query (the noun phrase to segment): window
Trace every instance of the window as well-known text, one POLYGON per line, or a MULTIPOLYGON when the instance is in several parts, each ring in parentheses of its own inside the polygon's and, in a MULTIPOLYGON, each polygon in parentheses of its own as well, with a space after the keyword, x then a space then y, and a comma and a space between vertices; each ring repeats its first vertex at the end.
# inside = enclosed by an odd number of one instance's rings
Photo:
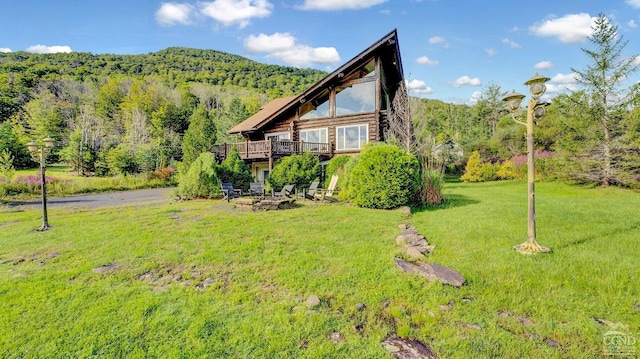
POLYGON ((290 133, 288 132, 280 132, 276 133, 269 133, 265 134, 265 140, 269 140, 270 139, 275 141, 290 140, 290 133))
POLYGON ((359 149, 363 147, 368 141, 368 125, 366 124, 357 125, 340 127, 336 127, 336 146, 337 150, 344 150, 359 149))
POLYGON ((373 78, 372 81, 361 82, 340 86, 336 88, 336 115, 344 115, 356 113, 372 112, 375 111, 375 87, 376 83, 373 78))
POLYGON ((320 129, 300 130, 300 140, 305 142, 316 143, 328 143, 328 132, 326 128, 320 129))
POLYGON ((330 117, 329 116, 330 103, 329 98, 330 94, 328 90, 325 90, 321 95, 314 99, 304 104, 300 108, 300 120, 306 120, 316 118, 330 117))

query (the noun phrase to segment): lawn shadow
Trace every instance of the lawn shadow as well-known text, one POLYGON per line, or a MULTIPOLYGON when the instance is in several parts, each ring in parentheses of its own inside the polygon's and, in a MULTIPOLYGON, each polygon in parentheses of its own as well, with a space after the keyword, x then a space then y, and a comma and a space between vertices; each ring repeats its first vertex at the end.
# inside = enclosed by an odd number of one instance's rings
POLYGON ((415 213, 427 212, 447 209, 450 208, 462 207, 479 203, 479 201, 462 195, 447 195, 444 203, 440 205, 431 207, 426 207, 412 208, 412 212, 415 213))

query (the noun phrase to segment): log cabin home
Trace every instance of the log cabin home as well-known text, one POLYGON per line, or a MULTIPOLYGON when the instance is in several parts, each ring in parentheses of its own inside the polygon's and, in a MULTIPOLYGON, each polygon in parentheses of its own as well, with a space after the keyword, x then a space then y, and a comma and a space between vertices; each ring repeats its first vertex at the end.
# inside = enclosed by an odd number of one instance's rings
POLYGON ((322 162, 340 154, 356 154, 369 142, 385 141, 388 137, 390 125, 395 113, 409 113, 394 108, 394 103, 407 101, 393 101, 398 96, 407 96, 399 47, 397 31, 393 30, 382 38, 299 95, 275 99, 264 106, 255 114, 229 130, 229 134, 239 134, 246 140, 240 143, 217 145, 213 151, 220 162, 224 159, 232 146, 236 147, 241 158, 250 164, 256 181, 264 182, 271 171, 277 159, 296 153, 310 152, 318 156, 322 162))

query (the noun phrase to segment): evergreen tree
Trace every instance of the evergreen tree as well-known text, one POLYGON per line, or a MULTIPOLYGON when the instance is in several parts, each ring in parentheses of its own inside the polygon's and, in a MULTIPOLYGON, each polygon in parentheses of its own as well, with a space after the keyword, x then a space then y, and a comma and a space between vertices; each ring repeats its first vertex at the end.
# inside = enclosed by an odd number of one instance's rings
POLYGON ((182 144, 183 156, 183 168, 187 169, 191 164, 200 154, 211 150, 215 144, 216 138, 216 133, 215 116, 203 106, 198 106, 195 112, 191 115, 189 127, 185 133, 182 144))
MULTIPOLYGON (((572 69, 578 76, 578 82, 583 86, 585 93, 580 106, 585 115, 582 119, 592 131, 585 132, 589 140, 584 142, 585 145, 567 149, 569 161, 588 158, 589 166, 582 169, 580 176, 605 186, 612 184, 624 184, 624 179, 633 168, 628 167, 629 162, 624 159, 628 152, 629 146, 624 137, 623 118, 632 99, 633 88, 624 88, 624 81, 639 68, 635 56, 627 56, 622 53, 627 44, 618 31, 618 27, 611 24, 604 14, 600 14, 595 21, 592 35, 588 38, 594 49, 581 49, 592 61, 583 71, 572 69)), ((639 160, 636 151, 635 164, 639 160)))

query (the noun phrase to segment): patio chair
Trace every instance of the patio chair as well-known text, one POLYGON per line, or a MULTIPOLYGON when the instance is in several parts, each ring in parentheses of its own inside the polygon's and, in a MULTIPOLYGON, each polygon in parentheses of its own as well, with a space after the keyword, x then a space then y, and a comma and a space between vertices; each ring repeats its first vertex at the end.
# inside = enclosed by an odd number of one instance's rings
POLYGON ((314 196, 314 200, 317 200, 324 201, 325 199, 331 201, 336 201, 336 199, 332 196, 339 191, 336 188, 339 176, 337 174, 333 174, 331 178, 327 189, 318 189, 316 194, 314 196))
POLYGON ((233 184, 229 183, 221 183, 221 190, 225 199, 230 202, 230 199, 242 196, 242 190, 240 189, 234 189, 233 184))
POLYGON ((319 184, 319 181, 314 181, 307 190, 302 192, 302 197, 306 198, 307 199, 315 199, 315 195, 317 194, 320 189, 318 188, 319 184))
POLYGON ((273 194, 276 197, 290 197, 295 194, 295 186, 293 185, 286 185, 279 191, 274 191, 273 194))
POLYGON ((250 196, 264 197, 265 195, 264 187, 262 183, 260 182, 253 182, 255 183, 250 183, 250 196))

